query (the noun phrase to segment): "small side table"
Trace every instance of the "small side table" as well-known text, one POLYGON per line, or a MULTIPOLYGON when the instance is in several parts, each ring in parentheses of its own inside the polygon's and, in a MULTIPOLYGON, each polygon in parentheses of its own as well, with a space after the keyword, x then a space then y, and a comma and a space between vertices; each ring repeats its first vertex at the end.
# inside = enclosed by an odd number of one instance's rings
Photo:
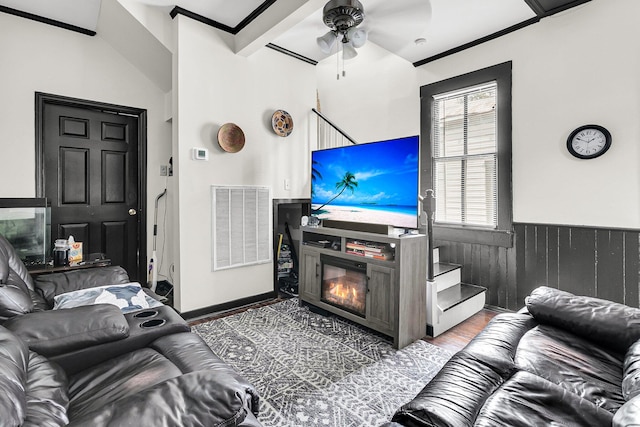
POLYGON ((111 261, 107 259, 97 261, 65 266, 39 265, 27 266, 28 271, 33 278, 40 275, 68 271, 109 266, 111 265, 111 261))

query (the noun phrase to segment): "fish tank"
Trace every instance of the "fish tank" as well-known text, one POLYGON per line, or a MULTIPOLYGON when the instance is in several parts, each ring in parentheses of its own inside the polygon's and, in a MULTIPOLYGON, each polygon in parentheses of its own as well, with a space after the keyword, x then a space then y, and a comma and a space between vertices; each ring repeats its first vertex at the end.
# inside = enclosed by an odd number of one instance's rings
POLYGON ((50 257, 51 251, 50 236, 51 222, 50 205, 46 198, 0 198, 0 235, 4 236, 13 246, 27 267, 46 264, 50 257))

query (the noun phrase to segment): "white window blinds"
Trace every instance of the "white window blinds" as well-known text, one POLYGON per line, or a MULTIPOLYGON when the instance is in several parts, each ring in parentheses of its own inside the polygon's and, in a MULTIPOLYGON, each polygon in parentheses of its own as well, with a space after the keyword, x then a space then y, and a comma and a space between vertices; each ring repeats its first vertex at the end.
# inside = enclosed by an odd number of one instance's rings
POLYGON ((433 165, 436 201, 435 222, 445 223, 491 227, 497 228, 497 84, 493 82, 457 91, 434 96, 433 111, 433 165))

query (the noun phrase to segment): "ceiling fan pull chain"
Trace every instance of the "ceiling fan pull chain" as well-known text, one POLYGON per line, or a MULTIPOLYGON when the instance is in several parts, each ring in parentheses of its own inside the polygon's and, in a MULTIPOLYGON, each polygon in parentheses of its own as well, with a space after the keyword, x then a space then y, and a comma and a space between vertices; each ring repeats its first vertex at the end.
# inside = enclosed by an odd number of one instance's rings
POLYGON ((337 80, 341 79, 340 78, 339 68, 340 68, 339 62, 340 60, 340 48, 341 44, 338 39, 336 46, 336 55, 337 63, 336 61, 337 76, 337 80))
POLYGON ((346 77, 345 64, 345 45, 343 42, 342 47, 342 77, 346 77))

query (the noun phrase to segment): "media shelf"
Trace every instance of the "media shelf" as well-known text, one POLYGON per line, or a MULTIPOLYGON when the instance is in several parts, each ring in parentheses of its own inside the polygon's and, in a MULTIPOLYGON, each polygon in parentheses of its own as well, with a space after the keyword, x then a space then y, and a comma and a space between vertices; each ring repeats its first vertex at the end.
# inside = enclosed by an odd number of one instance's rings
POLYGON ((426 250, 427 243, 425 235, 408 235, 401 237, 374 233, 333 228, 302 226, 299 286, 299 301, 338 315, 392 337, 396 348, 401 348, 425 336, 426 314, 426 250), (355 314, 347 308, 341 308, 334 303, 323 298, 323 279, 326 283, 324 264, 337 259, 341 259, 362 269, 366 277, 366 294, 363 298, 365 307, 362 314, 355 314))
POLYGON ((395 243, 383 243, 366 240, 362 240, 347 238, 345 245, 345 253, 354 255, 381 260, 394 260, 395 256, 395 243))
MULTIPOLYGON (((342 248, 341 239, 334 236, 328 235, 321 233, 313 233, 309 232, 305 233, 303 232, 302 244, 312 246, 319 248, 325 248, 330 249, 334 251, 338 251, 342 248)), ((303 231, 306 227, 302 227, 303 231)))

